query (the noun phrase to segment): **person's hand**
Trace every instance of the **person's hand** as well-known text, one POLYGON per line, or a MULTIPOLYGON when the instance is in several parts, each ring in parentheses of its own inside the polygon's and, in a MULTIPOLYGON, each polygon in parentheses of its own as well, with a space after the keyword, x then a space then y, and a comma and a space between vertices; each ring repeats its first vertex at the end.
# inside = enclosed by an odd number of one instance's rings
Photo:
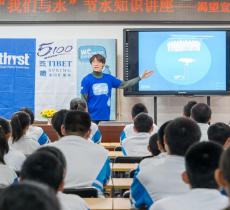
POLYGON ((151 71, 145 70, 142 76, 141 75, 141 80, 149 77, 155 72, 153 71, 151 71))

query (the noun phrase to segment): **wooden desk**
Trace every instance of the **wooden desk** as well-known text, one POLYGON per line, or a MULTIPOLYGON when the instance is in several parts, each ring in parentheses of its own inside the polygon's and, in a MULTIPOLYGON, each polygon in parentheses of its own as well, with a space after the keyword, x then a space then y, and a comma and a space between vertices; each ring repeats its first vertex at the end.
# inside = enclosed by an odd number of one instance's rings
POLYGON ((115 148, 120 146, 120 143, 116 142, 108 142, 104 143, 104 142, 100 144, 107 149, 115 149, 115 148))
POLYGON ((119 190, 117 189, 122 190, 129 190, 131 186, 133 179, 131 178, 111 178, 109 182, 105 187, 106 190, 119 190))
POLYGON ((90 209, 91 210, 126 210, 130 210, 131 208, 131 204, 129 199, 127 198, 84 198, 84 199, 88 205, 90 209))
POLYGON ((120 133, 121 133, 125 126, 126 125, 122 123, 116 124, 115 122, 115 124, 108 122, 109 123, 104 123, 100 125, 99 124, 99 128, 102 134, 102 142, 112 142, 110 141, 116 142, 120 142, 120 133))
POLYGON ((138 165, 137 163, 113 163, 112 165, 111 163, 112 169, 112 171, 115 172, 129 172, 136 169, 138 165))
POLYGON ((91 210, 112 210, 113 208, 113 199, 111 198, 84 198, 84 199, 88 205, 90 209, 91 210))
MULTIPOLYGON (((119 143, 120 141, 120 134, 123 129, 125 125, 125 124, 120 123, 118 124, 107 123, 105 124, 99 125, 99 128, 102 134, 102 141, 103 143, 110 142, 115 142, 119 143)), ((46 132, 49 137, 51 141, 55 141, 59 138, 58 137, 55 131, 52 127, 51 125, 45 124, 41 124, 35 123, 35 125, 41 127, 46 132)))
POLYGON ((117 157, 122 157, 123 155, 124 154, 120 151, 109 151, 109 155, 110 159, 115 159, 117 157))
POLYGON ((128 210, 132 209, 130 199, 126 198, 114 198, 113 201, 113 209, 116 210, 128 210))

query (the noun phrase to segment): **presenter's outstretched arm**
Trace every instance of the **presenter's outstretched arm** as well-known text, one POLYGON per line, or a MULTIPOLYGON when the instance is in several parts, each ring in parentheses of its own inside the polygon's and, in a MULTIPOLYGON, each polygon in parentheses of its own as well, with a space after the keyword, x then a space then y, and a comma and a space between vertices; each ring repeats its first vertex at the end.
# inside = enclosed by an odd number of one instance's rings
POLYGON ((117 88, 121 89, 124 89, 128 87, 130 87, 136 84, 141 80, 149 77, 155 72, 153 71, 148 71, 146 70, 143 74, 142 76, 139 76, 130 80, 126 81, 122 81, 121 85, 117 88))

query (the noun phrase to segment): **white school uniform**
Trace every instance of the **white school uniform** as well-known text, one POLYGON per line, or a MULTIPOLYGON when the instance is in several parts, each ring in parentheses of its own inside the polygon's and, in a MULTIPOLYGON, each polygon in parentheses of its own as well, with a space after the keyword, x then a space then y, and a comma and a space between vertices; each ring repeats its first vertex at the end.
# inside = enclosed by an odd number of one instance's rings
POLYGON ((145 204, 148 208, 156 201, 171 195, 175 195, 185 193, 189 191, 189 186, 184 183, 181 178, 181 174, 185 171, 184 157, 180 156, 172 155, 168 155, 163 158, 156 159, 152 158, 152 162, 148 162, 148 164, 144 164, 140 163, 139 166, 137 175, 134 178, 133 182, 131 186, 131 194, 134 205, 138 208, 145 204))
POLYGON ((149 139, 151 135, 148 133, 140 132, 142 133, 137 133, 134 135, 127 138, 122 141, 121 145, 123 154, 126 156, 139 156, 143 157, 146 156, 150 156, 152 155, 148 150, 149 139))
MULTIPOLYGON (((121 142, 125 139, 132 136, 136 135, 137 132, 134 130, 134 125, 133 123, 131 124, 126 125, 120 135, 120 140, 121 142)), ((153 125, 153 130, 150 135, 152 135, 158 132, 158 126, 154 124, 153 125)))
POLYGON ((201 132, 201 137, 200 141, 208 141, 208 136, 207 132, 209 127, 209 124, 205 123, 196 123, 199 125, 201 132))
POLYGON ((69 194, 65 194, 61 192, 58 192, 57 195, 58 198, 60 203, 61 207, 62 210, 87 210, 89 209, 85 201, 80 197, 76 195, 69 194))
POLYGON ((108 156, 108 151, 104 149, 101 145, 93 144, 82 137, 73 135, 63 137, 57 141, 48 145, 56 147, 62 151, 66 158, 67 164, 67 171, 65 179, 65 188, 77 188, 82 187, 93 186, 102 191, 104 186, 108 181, 110 177, 110 164, 108 156))
POLYGON ((26 135, 23 135, 22 137, 15 142, 12 142, 12 140, 10 140, 10 146, 14 149, 21 151, 23 154, 28 155, 32 154, 35 151, 40 147, 39 143, 36 142, 26 135))
POLYGON ((44 132, 42 128, 37 126, 31 125, 30 125, 28 130, 27 131, 26 135, 32 139, 37 142, 41 145, 46 144, 50 142, 49 138, 45 132, 44 132))
POLYGON ((21 169, 21 167, 26 158, 26 156, 21 152, 17 150, 10 148, 8 153, 4 155, 4 160, 7 166, 16 171, 20 171, 21 169))
POLYGON ((181 195, 176 196, 172 196, 158 201, 151 206, 150 210, 207 210, 222 210, 228 206, 228 197, 223 195, 217 190, 213 189, 195 188, 188 192, 181 195))
POLYGON ((89 140, 90 140, 94 143, 98 143, 97 144, 101 143, 101 140, 102 136, 97 124, 96 124, 93 122, 91 122, 91 132, 89 140))
POLYGON ((0 164, 0 188, 4 188, 12 184, 17 181, 17 176, 15 172, 6 165, 4 164, 0 164))

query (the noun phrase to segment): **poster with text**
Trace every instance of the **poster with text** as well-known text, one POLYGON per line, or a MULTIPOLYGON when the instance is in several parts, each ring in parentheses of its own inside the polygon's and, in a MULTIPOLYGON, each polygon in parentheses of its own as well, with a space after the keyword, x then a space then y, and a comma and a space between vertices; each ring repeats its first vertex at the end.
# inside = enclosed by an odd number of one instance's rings
POLYGON ((47 109, 54 108, 58 110, 65 108, 69 108, 69 103, 72 98, 76 97, 76 58, 75 60, 76 52, 76 48, 75 43, 71 40, 52 40, 54 39, 40 40, 40 38, 37 42, 37 48, 36 52, 37 56, 36 69, 35 97, 35 113, 36 119, 42 120, 40 113, 43 109, 47 109))
POLYGON ((0 89, 0 116, 9 119, 11 118, 13 113, 19 111, 20 108, 24 107, 28 107, 34 111, 34 100, 35 78, 35 51, 36 43, 35 39, 6 39, 2 38, 0 41, 0 89))

